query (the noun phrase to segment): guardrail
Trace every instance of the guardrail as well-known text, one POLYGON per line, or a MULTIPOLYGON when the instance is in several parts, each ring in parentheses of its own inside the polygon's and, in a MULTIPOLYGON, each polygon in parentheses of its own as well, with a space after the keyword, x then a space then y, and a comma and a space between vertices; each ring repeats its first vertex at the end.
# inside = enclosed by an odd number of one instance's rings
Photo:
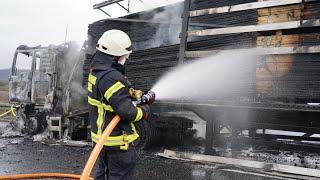
POLYGON ((11 108, 12 105, 8 103, 0 103, 0 109, 6 109, 11 108))

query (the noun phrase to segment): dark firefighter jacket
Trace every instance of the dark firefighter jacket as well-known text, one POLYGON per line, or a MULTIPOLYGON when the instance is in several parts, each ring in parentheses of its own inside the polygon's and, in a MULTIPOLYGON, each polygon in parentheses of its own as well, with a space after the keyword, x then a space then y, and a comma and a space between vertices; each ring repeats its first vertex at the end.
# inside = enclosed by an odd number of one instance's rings
POLYGON ((91 71, 88 78, 88 94, 89 112, 89 116, 91 127, 91 136, 93 142, 97 142, 100 138, 103 131, 115 115, 119 115, 121 119, 119 123, 106 141, 105 146, 120 146, 120 148, 125 147, 130 143, 136 140, 139 136, 133 123, 143 119, 143 111, 139 108, 133 105, 129 92, 130 82, 124 77, 124 67, 116 62, 112 57, 101 52, 97 51, 93 59, 91 66, 91 71))

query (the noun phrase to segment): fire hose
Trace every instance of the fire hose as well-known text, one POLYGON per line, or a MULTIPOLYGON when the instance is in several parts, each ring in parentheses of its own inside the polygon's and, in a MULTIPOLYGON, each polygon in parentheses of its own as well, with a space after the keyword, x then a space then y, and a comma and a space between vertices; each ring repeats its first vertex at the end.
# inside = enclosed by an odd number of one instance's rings
POLYGON ((21 106, 16 106, 12 105, 10 109, 11 110, 9 110, 2 114, 0 114, 0 118, 5 117, 7 114, 12 113, 13 116, 16 116, 16 113, 14 111, 21 106))
POLYGON ((101 137, 98 142, 95 146, 91 153, 89 158, 82 173, 82 175, 69 174, 49 173, 26 174, 15 175, 1 176, 0 175, 0 180, 6 180, 21 179, 25 179, 46 178, 67 178, 85 180, 92 179, 94 179, 90 177, 90 174, 97 159, 103 147, 106 140, 110 135, 113 130, 120 120, 120 118, 117 114, 111 121, 103 132, 101 137))
MULTIPOLYGON (((89 179, 90 174, 97 159, 103 147, 105 142, 110 135, 113 130, 120 120, 120 116, 116 115, 108 125, 107 127, 102 134, 102 135, 98 142, 95 146, 89 158, 81 176, 80 180, 85 180, 89 179)), ((151 91, 148 91, 147 93, 137 98, 136 104, 146 104, 150 103, 151 104, 154 102, 155 98, 155 93, 151 91)))
POLYGON ((82 173, 80 180, 85 180, 89 179, 90 174, 97 159, 103 147, 105 142, 115 127, 119 122, 120 120, 120 118, 117 114, 108 125, 106 129, 103 132, 101 137, 91 153, 89 158, 82 173))
POLYGON ((3 180, 23 179, 31 179, 48 178, 65 178, 76 179, 80 179, 80 175, 72 174, 53 173, 38 173, 36 174, 22 174, 16 175, 0 176, 0 179, 3 180))
MULTIPOLYGON (((111 121, 103 132, 100 139, 99 140, 96 144, 89 157, 89 158, 81 175, 71 174, 49 173, 26 174, 15 175, 1 176, 0 175, 0 180, 26 179, 45 178, 65 178, 76 179, 85 180, 94 179, 90 177, 91 172, 96 161, 108 137, 109 137, 113 130, 120 121, 120 116, 116 115, 111 121)), ((154 92, 150 91, 148 93, 144 95, 140 98, 139 99, 137 104, 139 104, 148 103, 150 100, 154 102, 155 96, 154 92)))

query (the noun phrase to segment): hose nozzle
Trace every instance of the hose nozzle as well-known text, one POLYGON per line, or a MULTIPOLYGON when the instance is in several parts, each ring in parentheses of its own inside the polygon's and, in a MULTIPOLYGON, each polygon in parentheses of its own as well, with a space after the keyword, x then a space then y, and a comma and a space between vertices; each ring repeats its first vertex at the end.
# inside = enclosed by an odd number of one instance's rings
POLYGON ((146 104, 150 105, 154 103, 156 95, 155 94, 153 91, 148 91, 148 92, 144 94, 141 98, 141 104, 146 104))

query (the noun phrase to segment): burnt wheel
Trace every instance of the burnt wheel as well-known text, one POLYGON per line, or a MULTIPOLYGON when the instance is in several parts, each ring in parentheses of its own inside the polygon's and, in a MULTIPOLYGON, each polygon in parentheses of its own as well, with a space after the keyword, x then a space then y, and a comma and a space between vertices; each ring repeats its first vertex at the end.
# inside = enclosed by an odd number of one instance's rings
POLYGON ((135 124, 137 130, 139 135, 139 139, 135 142, 136 147, 140 149, 147 149, 154 145, 159 141, 160 133, 158 129, 154 127, 150 121, 143 120, 135 124))

